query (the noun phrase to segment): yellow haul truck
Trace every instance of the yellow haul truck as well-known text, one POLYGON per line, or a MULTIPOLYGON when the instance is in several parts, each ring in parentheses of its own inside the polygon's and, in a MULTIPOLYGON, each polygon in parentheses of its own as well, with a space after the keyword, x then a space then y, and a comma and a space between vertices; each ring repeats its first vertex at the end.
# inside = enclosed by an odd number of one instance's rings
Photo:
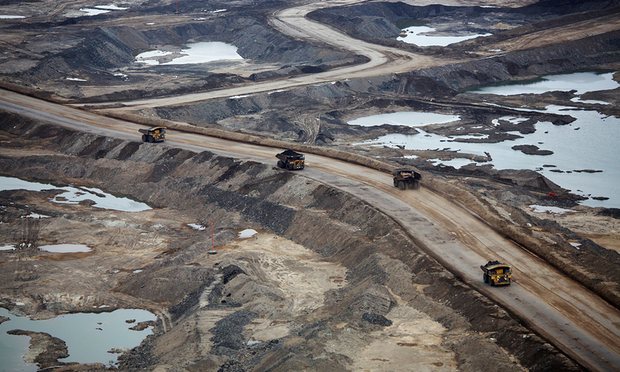
POLYGON ((411 169, 397 169, 393 171, 393 181, 394 187, 397 187, 402 190, 409 189, 418 189, 420 186, 421 174, 411 169))
POLYGON ((498 261, 490 261, 486 264, 480 266, 483 272, 483 278, 484 282, 492 286, 509 285, 511 284, 512 275, 511 268, 509 265, 501 263, 498 261))
POLYGON ((166 128, 162 127, 154 127, 147 129, 141 129, 137 130, 142 134, 142 142, 164 142, 165 140, 166 128))
POLYGON ((299 170, 304 169, 305 165, 305 156, 302 154, 289 149, 288 149, 276 155, 276 157, 278 160, 277 165, 278 167, 290 170, 299 170))

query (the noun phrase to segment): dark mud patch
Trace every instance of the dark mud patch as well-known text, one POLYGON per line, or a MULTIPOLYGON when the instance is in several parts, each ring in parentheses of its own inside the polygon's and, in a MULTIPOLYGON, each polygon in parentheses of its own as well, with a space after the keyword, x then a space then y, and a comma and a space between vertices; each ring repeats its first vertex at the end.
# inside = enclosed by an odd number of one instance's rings
POLYGON ((538 155, 543 156, 552 155, 554 151, 548 150, 543 150, 538 147, 539 146, 531 145, 514 145, 516 146, 512 146, 512 149, 517 151, 521 151, 523 153, 527 155, 538 155))

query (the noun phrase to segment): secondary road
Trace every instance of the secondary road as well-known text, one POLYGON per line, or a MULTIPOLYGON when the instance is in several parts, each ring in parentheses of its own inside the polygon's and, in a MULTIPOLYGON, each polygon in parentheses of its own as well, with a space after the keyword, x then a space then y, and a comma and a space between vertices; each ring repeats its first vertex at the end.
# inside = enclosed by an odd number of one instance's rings
MULTIPOLYGON (((369 203, 393 218, 405 228, 418 243, 464 281, 495 300, 520 317, 551 342, 589 369, 603 371, 618 370, 620 366, 620 311, 578 283, 566 277, 542 260, 504 238, 463 208, 425 188, 415 191, 401 191, 393 187, 390 176, 375 170, 325 157, 307 154, 308 167, 300 174, 346 191, 369 203), (479 265, 494 257, 513 264, 516 282, 509 288, 491 288, 482 283, 479 265)), ((0 89, 0 109, 19 113, 26 116, 82 131, 132 140, 140 140, 136 130, 143 126, 24 96, 0 89)), ((223 155, 272 164, 279 149, 234 142, 195 134, 176 132, 169 134, 167 145, 197 151, 210 151, 223 155)))
MULTIPOLYGON (((147 108, 177 105, 218 98, 247 95, 315 84, 326 83, 340 80, 364 77, 381 76, 411 71, 427 67, 447 64, 456 62, 445 58, 436 58, 408 52, 399 49, 365 42, 346 35, 326 25, 308 19, 304 16, 312 11, 322 8, 341 6, 361 2, 358 0, 328 0, 287 9, 274 13, 270 20, 270 24, 279 31, 292 37, 315 43, 327 44, 365 56, 369 59, 367 63, 328 70, 324 72, 274 80, 197 93, 193 93, 177 96, 118 102, 107 102, 102 106, 121 105, 125 107, 106 110, 112 111, 135 110, 147 108)), ((98 104, 87 104, 95 108, 98 104)))

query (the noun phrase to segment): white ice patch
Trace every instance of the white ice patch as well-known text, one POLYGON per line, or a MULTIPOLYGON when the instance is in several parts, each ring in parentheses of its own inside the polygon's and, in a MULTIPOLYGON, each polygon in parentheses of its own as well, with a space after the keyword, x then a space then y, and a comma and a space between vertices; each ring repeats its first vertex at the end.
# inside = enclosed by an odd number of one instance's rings
POLYGON ((595 100, 583 100, 579 97, 575 97, 570 100, 571 102, 589 104, 594 104, 609 105, 610 103, 605 101, 595 100))
POLYGON ((240 60, 244 59, 237 53, 237 47, 221 42, 201 42, 197 43, 189 44, 187 49, 182 49, 180 53, 185 55, 163 64, 167 65, 196 64, 222 60, 240 60))
POLYGON ((39 246, 40 250, 53 253, 82 253, 89 252, 93 249, 85 245, 81 244, 59 244, 55 245, 47 245, 39 246))
POLYGON ((149 65, 158 65, 159 63, 158 58, 167 56, 172 54, 172 52, 168 52, 159 50, 152 50, 154 51, 149 51, 138 54, 135 58, 135 62, 142 63, 149 65))
POLYGON ((0 245, 0 251, 7 251, 14 250, 17 248, 13 245, 7 244, 3 245, 0 245))
POLYGON ((182 56, 175 58, 171 61, 163 63, 158 62, 160 58, 172 55, 174 53, 167 51, 155 50, 142 53, 136 56, 135 61, 139 63, 150 65, 168 65, 197 64, 225 60, 240 60, 244 59, 237 53, 237 47, 221 42, 200 42, 196 43, 190 44, 179 52, 182 56))
POLYGON ((488 134, 474 133, 473 134, 465 135, 454 135, 447 137, 454 140, 458 140, 458 139, 462 140, 469 139, 488 139, 489 135, 488 134))
POLYGON ((241 239, 245 239, 253 237, 257 234, 257 231, 253 229, 246 229, 239 232, 238 237, 241 239))
POLYGON ((436 165, 450 166, 456 168, 454 169, 459 169, 464 166, 475 162, 470 159, 462 158, 455 158, 453 159, 448 160, 434 159, 428 159, 429 162, 433 163, 433 165, 438 166, 436 165))
POLYGON ((435 113, 407 111, 409 112, 397 112, 385 114, 374 115, 355 119, 348 122, 351 125, 357 125, 366 127, 379 126, 385 124, 406 126, 413 127, 422 127, 427 125, 453 122, 462 119, 457 115, 450 115, 435 113))
POLYGON ((0 19, 21 19, 25 18, 25 16, 17 15, 0 15, 0 19))
POLYGON ((461 36, 450 36, 432 35, 432 33, 436 31, 436 29, 428 26, 413 26, 401 30, 407 33, 407 35, 403 37, 399 36, 396 40, 402 41, 406 43, 413 44, 420 46, 445 46, 463 41, 493 35, 489 33, 481 34, 473 34, 461 36))
POLYGON ((506 116, 495 119, 492 120, 492 124, 495 126, 499 126, 500 125, 500 121, 506 121, 510 123, 515 125, 528 120, 527 118, 516 117, 512 116, 506 116))
POLYGON ((70 77, 66 77, 65 80, 72 81, 84 82, 88 81, 86 79, 70 77))
POLYGON ((111 11, 109 10, 93 8, 80 8, 79 11, 87 14, 84 15, 87 16, 93 16, 108 13, 111 11))
POLYGON ((528 206, 535 212, 538 213, 542 213, 561 214, 570 213, 574 212, 573 210, 550 206, 532 205, 528 206))
POLYGON ((190 227, 196 230, 202 231, 206 229, 206 227, 200 224, 186 224, 190 227))
POLYGON ((49 218, 50 216, 39 214, 33 212, 28 215, 21 217, 24 218, 31 218, 36 219, 49 218))
POLYGON ((120 7, 114 4, 111 4, 107 5, 99 5, 95 6, 95 8, 105 10, 126 10, 129 8, 125 7, 120 7))

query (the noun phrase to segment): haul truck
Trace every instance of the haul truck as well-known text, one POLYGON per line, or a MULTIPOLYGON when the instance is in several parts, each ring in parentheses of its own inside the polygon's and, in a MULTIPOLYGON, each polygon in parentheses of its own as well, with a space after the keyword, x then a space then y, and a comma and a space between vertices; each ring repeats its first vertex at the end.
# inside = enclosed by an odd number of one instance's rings
POLYGON ((511 267, 509 265, 501 263, 498 261, 490 261, 486 264, 480 266, 483 272, 483 281, 491 286, 510 285, 512 277, 511 267))
POLYGON ((402 190, 409 189, 418 189, 421 178, 421 174, 413 170, 409 169, 397 169, 393 171, 393 179, 394 187, 397 187, 402 190))
POLYGON ((278 167, 290 170, 299 170, 304 169, 305 163, 305 156, 302 154, 289 149, 288 149, 276 155, 276 157, 278 160, 277 165, 278 167))
POLYGON ((154 127, 147 129, 141 129, 137 130, 142 134, 142 142, 164 142, 165 140, 166 128, 162 127, 154 127))

